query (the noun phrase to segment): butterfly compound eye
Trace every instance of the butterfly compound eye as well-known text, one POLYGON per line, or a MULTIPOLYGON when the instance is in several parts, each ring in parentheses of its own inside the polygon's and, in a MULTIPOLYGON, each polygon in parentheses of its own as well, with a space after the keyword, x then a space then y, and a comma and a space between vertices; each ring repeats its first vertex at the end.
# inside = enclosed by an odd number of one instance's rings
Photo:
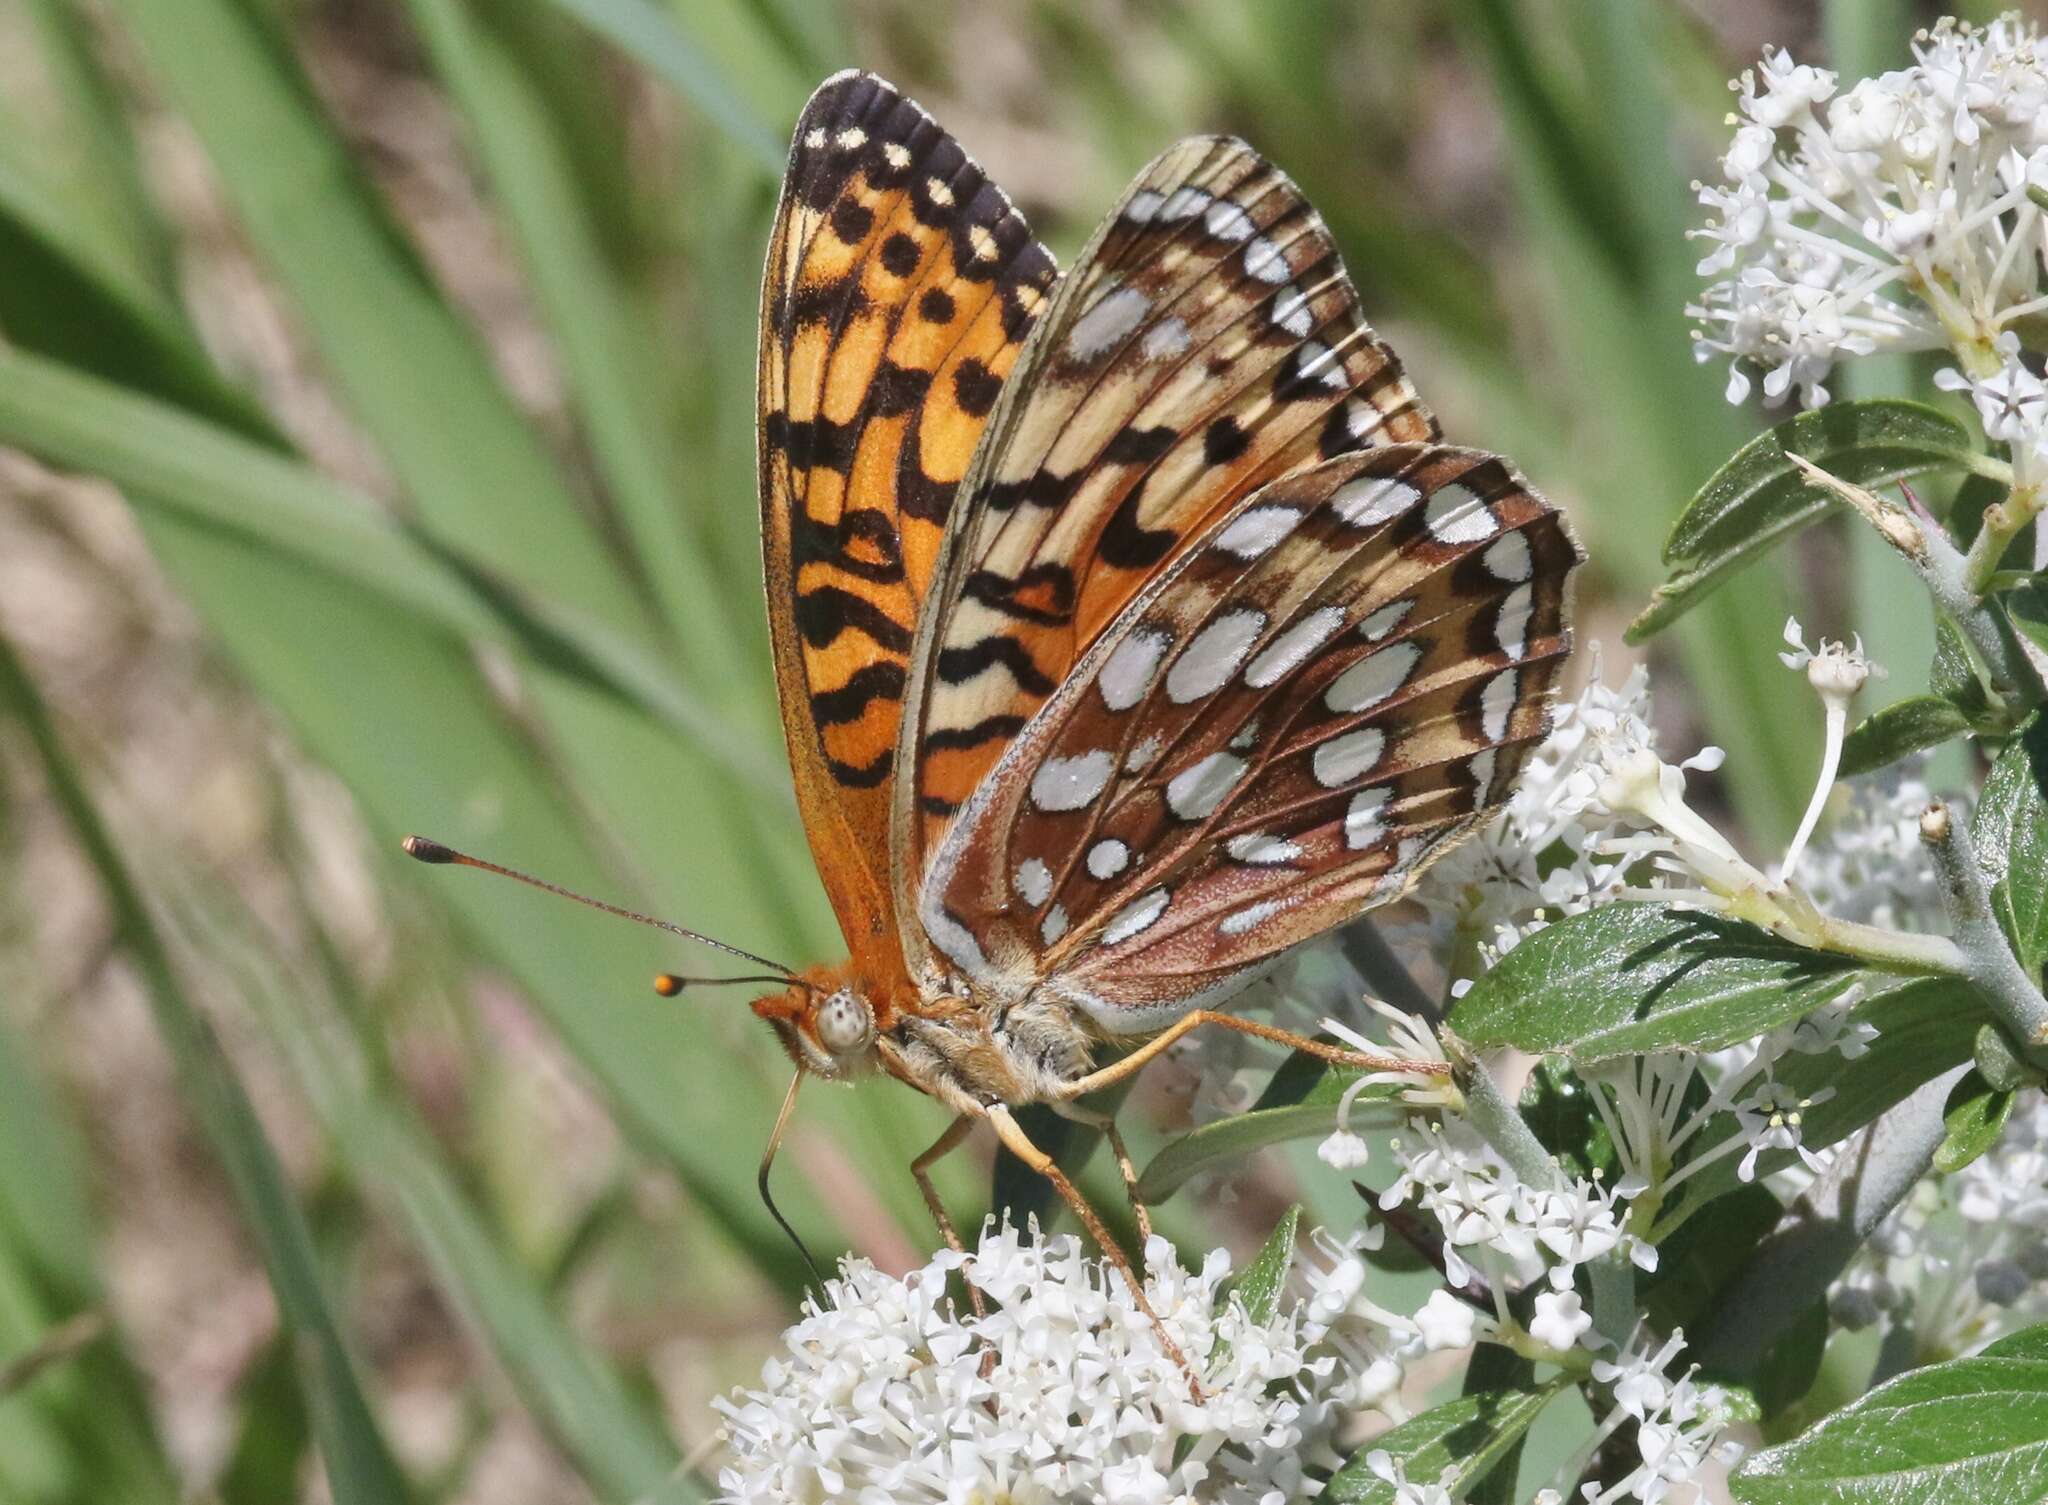
POLYGON ((852 1053, 868 1045, 873 1033, 872 1015, 866 1004, 850 991, 843 989, 833 993, 819 1005, 814 1026, 819 1042, 836 1055, 852 1053))

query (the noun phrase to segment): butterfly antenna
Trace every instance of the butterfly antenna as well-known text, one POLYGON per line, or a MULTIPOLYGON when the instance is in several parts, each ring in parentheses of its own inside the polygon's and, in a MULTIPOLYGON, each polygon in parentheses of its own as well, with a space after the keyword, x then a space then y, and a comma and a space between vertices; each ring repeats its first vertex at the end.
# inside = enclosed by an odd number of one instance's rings
MULTIPOLYGON (((407 835, 401 844, 405 854, 427 864, 467 866, 505 877, 624 919, 665 931, 766 968, 777 974, 772 980, 784 984, 801 982, 792 968, 676 924, 594 898, 573 891, 535 876, 465 853, 418 835, 407 835)), ((657 990, 672 994, 657 979, 657 990)))
POLYGON ((793 1243, 806 1264, 821 1293, 825 1290, 825 1278, 801 1237, 775 1204, 770 1189, 770 1171, 785 1131, 791 1119, 798 1094, 806 1075, 800 1069, 792 1078, 767 1145, 758 1173, 757 1184, 762 1201, 776 1223, 793 1243))

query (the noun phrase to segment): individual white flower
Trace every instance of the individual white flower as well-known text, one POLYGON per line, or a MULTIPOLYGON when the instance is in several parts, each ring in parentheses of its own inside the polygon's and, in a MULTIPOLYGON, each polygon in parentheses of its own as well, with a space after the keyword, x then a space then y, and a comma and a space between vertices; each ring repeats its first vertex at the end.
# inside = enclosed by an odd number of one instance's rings
POLYGON ((1477 1318, 1474 1308, 1448 1291, 1440 1289, 1431 1294, 1412 1320, 1424 1348, 1429 1351, 1457 1350, 1469 1347, 1473 1343, 1477 1318))
POLYGON ((2010 16, 1981 28, 1946 20, 1916 39, 1914 65, 1839 91, 1835 76, 1774 52, 1738 81, 1738 119, 1718 183, 1697 188, 1708 221, 1694 234, 1709 245, 1699 273, 1713 279, 1692 309, 1698 358, 1730 358, 1729 400, 1747 398, 1750 366, 1763 369, 1766 400, 1777 403, 1796 392, 1809 407, 1827 401, 1827 374, 1839 359, 1879 352, 1953 348, 1981 378, 1991 375, 1993 341, 2017 322, 2048 307, 2042 295, 2042 211, 2026 190, 2048 167, 2048 59, 2036 29, 2010 16))
POLYGON ((1369 1146, 1363 1137, 1347 1129, 1338 1129, 1323 1140, 1317 1149, 1318 1158, 1335 1169, 1345 1171, 1361 1168, 1369 1162, 1369 1146))
POLYGON ((1527 1328, 1532 1337, 1556 1350, 1571 1351, 1592 1328, 1592 1318, 1584 1309, 1581 1299, 1575 1290, 1549 1290, 1539 1293, 1534 1300, 1534 1314, 1527 1328))
POLYGON ((1283 1304, 1270 1321, 1253 1321, 1241 1302, 1218 1297, 1231 1263, 1213 1254, 1198 1273, 1181 1272, 1162 1239, 1147 1248, 1147 1295, 1163 1323, 1202 1374, 1199 1400, 1116 1272, 1069 1236, 1047 1240, 1002 1228, 985 1232, 972 1256, 941 1255, 901 1280, 851 1258, 784 1339, 784 1353, 764 1366, 760 1387, 721 1401, 731 1459, 720 1475, 721 1498, 737 1502, 837 1499, 913 1502, 1001 1499, 1024 1505, 1093 1498, 1176 1505, 1215 1501, 1246 1505, 1311 1496, 1317 1487, 1306 1469, 1329 1459, 1338 1363, 1318 1347, 1326 1328, 1301 1305, 1283 1304), (948 1291, 948 1277, 962 1269, 994 1304, 985 1319, 958 1310, 948 1291))
MULTIPOLYGON (((1936 386, 1969 394, 1988 438, 2008 446, 2014 479, 2006 505, 2037 517, 2048 497, 2048 384, 2025 364, 2017 335, 2007 330, 1992 345, 1995 370, 1975 378, 1952 368, 1936 373, 1936 386)), ((2048 568, 2048 526, 2036 524, 2034 568, 2048 568)), ((2040 154, 2043 170, 2048 172, 2048 148, 2040 154)))
POLYGON ((1825 639, 1818 650, 1808 648, 1796 616, 1787 619, 1783 635, 1793 651, 1779 654, 1781 661, 1790 669, 1803 671, 1824 707, 1824 749, 1816 786, 1801 823, 1779 867, 1780 882, 1790 876, 1813 833, 1834 785, 1847 729, 1848 711, 1854 697, 1871 677, 1886 678, 1885 670, 1865 655, 1859 634, 1852 646, 1825 639))
POLYGON ((1536 1238, 1555 1258, 1548 1274, 1554 1290, 1566 1289, 1577 1267, 1594 1262, 1619 1248, 1637 1267, 1653 1272, 1658 1264, 1655 1247, 1631 1235, 1623 1225, 1624 1210, 1618 1210, 1619 1188, 1606 1193, 1590 1181, 1582 1179, 1534 1194, 1533 1226, 1536 1238))
POLYGON ((1767 1150, 1794 1150, 1809 1169, 1817 1173, 1826 1163, 1803 1143, 1802 1133, 1805 1110, 1834 1096, 1831 1086, 1804 1098, 1780 1082, 1767 1080, 1735 1107, 1740 1133, 1748 1148, 1738 1168, 1738 1177, 1745 1182, 1755 1179, 1758 1158, 1767 1150))

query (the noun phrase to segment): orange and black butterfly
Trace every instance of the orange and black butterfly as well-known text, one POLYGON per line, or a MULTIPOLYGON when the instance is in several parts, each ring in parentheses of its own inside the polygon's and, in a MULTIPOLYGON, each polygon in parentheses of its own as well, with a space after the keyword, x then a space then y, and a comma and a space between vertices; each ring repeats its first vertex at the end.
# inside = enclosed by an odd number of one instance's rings
POLYGON ((1427 864, 1500 807, 1548 726, 1549 694, 1569 651, 1567 582, 1580 557, 1563 519, 1496 456, 1446 445, 1392 352, 1367 325, 1328 231, 1288 178, 1238 139, 1192 137, 1140 173, 1064 278, 1006 197, 926 112, 876 76, 849 71, 823 83, 798 120, 763 282, 759 371, 759 475, 775 671, 801 812, 850 957, 799 974, 753 1008, 775 1028, 802 1078, 886 1073, 953 1108, 956 1123, 914 1168, 950 1240, 925 1167, 985 1119, 1099 1231, 1084 1203, 1017 1125, 1012 1108, 1041 1101, 1091 1120, 1074 1102, 1205 1021, 1276 1036, 1344 1061, 1367 1062, 1212 1010, 1287 950, 1403 893, 1427 864))

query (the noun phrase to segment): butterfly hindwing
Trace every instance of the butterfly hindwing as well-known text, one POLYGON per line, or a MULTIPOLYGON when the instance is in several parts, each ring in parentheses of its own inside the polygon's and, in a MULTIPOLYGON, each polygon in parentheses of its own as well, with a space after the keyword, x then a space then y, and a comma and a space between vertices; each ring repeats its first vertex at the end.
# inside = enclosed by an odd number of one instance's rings
POLYGON ((1179 143, 1141 173, 1053 297, 997 407, 969 475, 920 656, 919 681, 902 753, 916 768, 916 789, 898 791, 903 876, 914 883, 950 821, 1016 734, 1105 627, 1194 537, 1264 483, 1332 456, 1384 443, 1432 439, 1436 429, 1392 354, 1367 325, 1327 230, 1287 177, 1238 140, 1204 136, 1179 143))
POLYGON ((1277 953, 1403 891, 1423 866, 1505 800, 1527 755, 1547 732, 1550 690, 1568 651, 1567 580, 1580 556, 1561 517, 1495 457, 1443 446, 1407 445, 1330 460, 1273 483, 1205 532, 1177 565, 1144 589, 1009 748, 969 801, 934 860, 920 900, 920 919, 951 965, 1004 989, 1038 984, 1060 994, 1111 1032, 1143 1033, 1277 953))
POLYGON ((797 123, 764 277, 761 323, 759 460, 768 592, 778 683, 801 809, 820 872, 856 957, 894 954, 898 933, 888 861, 888 814, 909 654, 955 494, 1005 379, 1056 275, 1053 262, 1005 197, 926 112, 871 74, 845 73, 824 82, 797 123))

